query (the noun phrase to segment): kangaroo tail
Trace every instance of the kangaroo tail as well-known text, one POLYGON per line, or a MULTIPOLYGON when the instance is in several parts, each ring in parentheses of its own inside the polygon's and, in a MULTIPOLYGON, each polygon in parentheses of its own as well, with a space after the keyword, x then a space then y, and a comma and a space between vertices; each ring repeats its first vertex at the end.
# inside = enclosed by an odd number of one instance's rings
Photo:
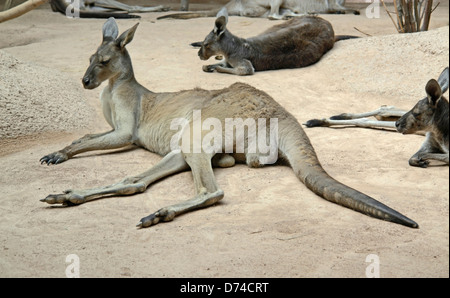
POLYGON ((335 42, 337 42, 343 40, 353 39, 360 38, 359 36, 347 35, 338 35, 336 36, 335 37, 335 42))
POLYGON ((219 10, 212 10, 210 11, 202 11, 186 13, 178 13, 165 15, 157 18, 157 20, 172 18, 173 19, 190 19, 194 18, 211 17, 215 17, 217 14, 219 10))
POLYGON ((337 181, 326 173, 322 167, 308 138, 299 124, 293 122, 288 124, 289 129, 283 130, 284 135, 280 134, 279 148, 283 156, 290 164, 298 178, 313 192, 327 200, 337 204, 376 218, 404 225, 413 228, 418 228, 418 224, 412 220, 378 201, 337 181))

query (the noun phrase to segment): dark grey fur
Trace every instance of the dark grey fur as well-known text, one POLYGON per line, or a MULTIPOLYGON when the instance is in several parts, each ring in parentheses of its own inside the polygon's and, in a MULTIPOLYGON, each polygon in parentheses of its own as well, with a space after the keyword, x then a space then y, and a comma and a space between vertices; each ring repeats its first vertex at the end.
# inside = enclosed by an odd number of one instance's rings
POLYGON ((215 70, 219 72, 240 75, 250 75, 257 71, 305 67, 313 64, 320 60, 322 56, 334 46, 335 38, 332 26, 328 21, 316 16, 306 16, 292 19, 284 23, 274 26, 257 36, 246 39, 235 36, 226 29, 227 17, 226 13, 216 19, 214 28, 205 38, 198 53, 201 60, 208 60, 211 56, 221 55, 225 59, 221 63, 204 66, 203 70, 210 73, 215 70))
POLYGON ((441 74, 438 81, 432 79, 428 81, 425 90, 428 96, 421 100, 408 112, 399 119, 396 123, 396 127, 398 131, 404 134, 410 134, 422 131, 426 132, 426 139, 419 150, 410 158, 409 162, 410 166, 427 167, 431 160, 437 160, 449 165, 449 101, 442 95, 448 90, 449 82, 449 70, 448 66, 441 74))

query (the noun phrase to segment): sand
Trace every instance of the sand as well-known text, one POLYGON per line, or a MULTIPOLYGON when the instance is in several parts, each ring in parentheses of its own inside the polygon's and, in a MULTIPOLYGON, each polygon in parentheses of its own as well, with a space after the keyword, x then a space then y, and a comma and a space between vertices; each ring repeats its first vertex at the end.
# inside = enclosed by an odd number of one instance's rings
MULTIPOLYGON (((78 256, 80 277, 366 277, 367 269, 374 265, 373 254, 378 258, 380 277, 449 277, 449 171, 447 166, 433 166, 426 169, 409 167, 408 160, 419 148, 425 138, 417 135, 405 136, 392 131, 355 128, 315 128, 306 130, 325 169, 336 179, 381 201, 418 222, 421 228, 413 229, 372 218, 328 202, 310 192, 295 176, 290 168, 280 166, 252 169, 242 165, 215 171, 218 182, 226 197, 216 206, 189 213, 148 229, 135 229, 138 220, 164 206, 185 200, 194 194, 191 174, 187 172, 164 179, 139 195, 98 200, 72 208, 52 207, 38 201, 51 193, 57 193, 70 188, 90 188, 109 184, 146 170, 159 161, 161 157, 139 148, 132 147, 104 152, 86 153, 57 166, 40 165, 39 158, 61 148, 85 134, 106 131, 109 127, 103 118, 98 98, 102 88, 83 90, 80 79, 88 65, 88 59, 100 43, 103 20, 68 19, 44 6, 19 18, 0 24, 0 163, 2 167, 0 178, 0 277, 65 277, 71 255, 78 256)), ((265 91, 290 111, 300 122, 346 112, 362 112, 375 109, 382 105, 392 105, 407 110, 424 96, 424 86, 429 79, 436 78, 449 63, 448 0, 443 2, 433 14, 430 32, 399 35, 383 10, 378 19, 349 15, 326 15, 337 33, 363 36, 354 27, 373 36, 339 42, 318 64, 302 69, 261 72, 247 78, 201 71, 203 63, 188 43, 201 40, 212 29, 214 19, 207 18, 184 21, 156 20, 162 13, 143 14, 134 39, 128 46, 138 81, 154 92, 176 91, 198 87, 209 89, 223 88, 235 82, 245 82, 265 91)), ((279 22, 262 19, 230 17, 228 28, 237 36, 250 37, 279 22)), ((137 20, 118 20, 120 32, 132 26, 137 20)))

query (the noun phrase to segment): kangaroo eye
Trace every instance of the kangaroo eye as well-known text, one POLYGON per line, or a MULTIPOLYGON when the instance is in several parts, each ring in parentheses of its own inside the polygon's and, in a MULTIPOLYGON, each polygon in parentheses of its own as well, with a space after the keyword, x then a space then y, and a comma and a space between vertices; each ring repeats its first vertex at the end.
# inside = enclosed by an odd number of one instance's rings
POLYGON ((101 62, 102 65, 107 65, 110 61, 110 59, 102 61, 101 62))

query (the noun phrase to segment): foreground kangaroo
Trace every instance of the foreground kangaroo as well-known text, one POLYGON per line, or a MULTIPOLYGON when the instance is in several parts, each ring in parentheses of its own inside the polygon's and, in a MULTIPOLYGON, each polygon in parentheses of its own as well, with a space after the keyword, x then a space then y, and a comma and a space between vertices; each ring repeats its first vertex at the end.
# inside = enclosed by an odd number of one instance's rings
POLYGON ((320 60, 322 56, 334 46, 334 42, 349 37, 335 36, 332 26, 328 21, 316 16, 305 16, 293 19, 272 27, 259 35, 248 39, 239 38, 226 29, 228 18, 227 9, 222 9, 218 14, 214 28, 206 37, 202 43, 193 43, 192 46, 201 46, 198 55, 201 60, 208 60, 211 56, 221 55, 223 59, 222 63, 202 66, 205 72, 216 72, 240 75, 252 75, 256 71, 305 67, 313 64, 320 60))
POLYGON ((426 139, 418 152, 413 155, 409 160, 410 166, 428 167, 430 160, 437 160, 449 165, 449 101, 442 95, 449 89, 449 68, 447 67, 440 75, 437 81, 433 79, 429 80, 425 88, 427 97, 421 100, 408 112, 391 107, 384 106, 377 110, 372 112, 360 114, 349 114, 347 113, 331 117, 330 119, 314 119, 310 120, 305 123, 306 127, 345 125, 353 125, 361 127, 376 128, 393 128, 402 134, 426 133, 426 139), (379 121, 367 119, 364 117, 375 116, 379 121))
MULTIPOLYGON (((350 12, 354 14, 359 14, 359 11, 349 9, 344 7, 345 0, 232 0, 224 6, 228 11, 230 16, 261 17, 272 19, 284 19, 284 18, 300 16, 306 14, 320 14, 343 13, 350 12)), ((206 11, 186 13, 179 13, 171 14, 159 17, 157 19, 173 18, 176 19, 187 19, 205 17, 212 17, 216 16, 219 10, 209 10, 211 11, 206 11)))
MULTIPOLYGON (((171 93, 153 93, 138 83, 134 76, 130 57, 125 47, 133 38, 137 24, 123 33, 118 37, 118 29, 113 17, 103 25, 103 41, 95 53, 90 57, 90 64, 82 80, 84 87, 88 89, 97 88, 105 79, 110 81, 101 94, 105 118, 112 127, 111 131, 99 134, 87 135, 61 150, 44 156, 40 163, 57 164, 65 161, 77 154, 88 151, 124 147, 132 143, 163 156, 162 160, 149 170, 136 176, 130 177, 109 186, 84 190, 68 190, 61 194, 50 195, 40 201, 51 204, 78 205, 102 197, 114 195, 127 195, 144 192, 149 185, 156 181, 173 174, 190 169, 192 173, 197 195, 184 202, 163 208, 141 219, 137 226, 141 228, 150 226, 162 221, 170 221, 176 216, 189 211, 214 204, 223 198, 224 194, 217 184, 213 171, 213 166, 232 167, 236 162, 245 163, 250 167, 260 167, 264 165, 266 155, 259 150, 252 152, 250 144, 250 134, 246 137, 231 134, 231 152, 225 145, 215 146, 230 141, 225 132, 225 139, 222 143, 223 129, 214 130, 217 134, 205 141, 207 134, 203 129, 199 135, 195 133, 198 120, 194 114, 201 112, 201 119, 206 119, 216 127, 225 127, 230 119, 256 119, 261 120, 276 119, 278 124, 278 137, 275 141, 279 162, 287 162, 301 181, 310 189, 327 200, 377 218, 401 224, 409 227, 418 228, 417 223, 372 198, 338 182, 329 176, 322 167, 308 138, 297 120, 267 94, 246 84, 236 83, 227 88, 219 90, 208 90, 196 89, 171 93), (174 119, 185 119, 182 133, 172 130, 174 119), (203 145, 208 145, 214 139, 214 150, 206 150, 203 145), (195 147, 202 147, 200 153, 195 153, 195 147), (183 146, 173 149, 175 143, 183 146), (232 148, 245 147, 239 151, 232 148)), ((264 137, 258 132, 258 138, 264 137)))

